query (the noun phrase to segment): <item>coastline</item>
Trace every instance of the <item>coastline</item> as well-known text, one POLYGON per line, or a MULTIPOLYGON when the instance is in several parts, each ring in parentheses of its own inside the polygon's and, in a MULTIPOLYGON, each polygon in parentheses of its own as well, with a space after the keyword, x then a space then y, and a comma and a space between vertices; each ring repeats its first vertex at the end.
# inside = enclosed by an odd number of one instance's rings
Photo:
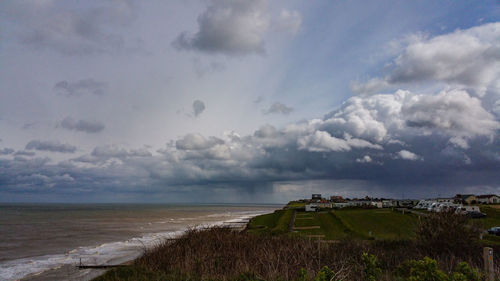
MULTIPOLYGON (((77 263, 71 263, 63 264, 54 268, 50 268, 42 271, 41 272, 31 273, 15 280, 28 281, 41 281, 64 280, 91 280, 107 272, 110 269, 77 269, 77 263)), ((271 210, 253 212, 255 213, 241 215, 228 220, 218 221, 208 223, 195 226, 189 225, 180 230, 164 233, 151 233, 139 238, 135 237, 125 241, 119 241, 97 246, 99 247, 106 246, 106 244, 119 243, 126 243, 132 241, 148 240, 144 238, 153 236, 158 237, 154 240, 150 240, 144 244, 144 247, 150 247, 155 245, 160 239, 168 239, 178 237, 191 227, 203 228, 223 225, 227 225, 231 227, 243 229, 246 227, 250 219, 256 216, 272 212, 271 210)), ((102 264, 112 265, 117 264, 130 264, 137 258, 142 255, 143 249, 130 250, 128 254, 121 256, 117 254, 114 258, 110 259, 103 263, 98 264, 102 264)))

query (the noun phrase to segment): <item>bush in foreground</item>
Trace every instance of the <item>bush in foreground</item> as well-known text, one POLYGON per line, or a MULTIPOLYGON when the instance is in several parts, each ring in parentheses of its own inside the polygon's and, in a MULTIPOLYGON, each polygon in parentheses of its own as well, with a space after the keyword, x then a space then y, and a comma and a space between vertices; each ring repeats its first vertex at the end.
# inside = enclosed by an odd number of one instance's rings
POLYGON ((465 216, 456 214, 452 211, 448 212, 432 213, 425 218, 421 219, 418 225, 416 233, 418 246, 424 254, 434 256, 440 255, 449 256, 456 256, 462 258, 467 258, 473 256, 478 256, 477 254, 479 235, 481 231, 479 227, 465 216))
POLYGON ((412 281, 478 281, 483 280, 483 276, 476 270, 472 268, 465 262, 460 262, 456 267, 455 271, 447 274, 438 267, 437 261, 426 256, 423 260, 410 260, 405 262, 397 268, 395 273, 397 280, 412 281))
MULTIPOLYGON (((347 240, 335 243, 318 243, 317 241, 299 237, 291 237, 287 235, 254 235, 243 232, 236 232, 226 228, 211 228, 207 229, 190 230, 185 235, 174 241, 166 241, 155 248, 146 251, 144 255, 135 261, 135 265, 154 272, 158 271, 167 274, 177 274, 191 280, 235 280, 243 274, 257 278, 247 280, 299 280, 305 276, 310 276, 309 280, 313 280, 326 265, 337 276, 341 276, 346 280, 393 280, 393 272, 403 261, 411 259, 418 260, 423 259, 425 255, 419 251, 420 243, 415 241, 371 241, 347 240)), ((444 272, 451 272, 462 259, 451 252, 445 258, 440 255, 433 256, 443 267, 444 272)), ((480 257, 481 249, 476 247, 476 255, 480 257)), ((476 267, 480 267, 482 263, 471 263, 476 267)), ((327 272, 323 271, 323 275, 329 276, 327 272)))
POLYGON ((146 250, 144 254, 136 260, 128 275, 119 276, 120 269, 106 273, 107 279, 98 279, 102 281, 117 280, 179 280, 194 281, 203 280, 242 281, 275 280, 315 281, 332 280, 367 281, 459 281, 482 280, 476 268, 482 268, 481 247, 477 242, 477 229, 462 217, 451 214, 433 214, 420 222, 415 240, 380 240, 368 241, 351 239, 327 243, 296 236, 285 235, 258 235, 245 232, 237 232, 227 228, 192 229, 178 239, 165 241, 153 248, 146 250), (141 274, 150 277, 142 279, 141 274), (122 277, 130 275, 138 278, 122 277))

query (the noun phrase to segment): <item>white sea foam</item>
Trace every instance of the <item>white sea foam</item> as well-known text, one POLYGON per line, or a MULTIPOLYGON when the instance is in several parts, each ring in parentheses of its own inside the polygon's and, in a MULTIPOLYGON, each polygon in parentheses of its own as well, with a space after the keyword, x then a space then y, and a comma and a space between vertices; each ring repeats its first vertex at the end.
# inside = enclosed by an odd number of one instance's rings
MULTIPOLYGON (((145 247, 151 247, 165 239, 178 237, 183 234, 189 226, 187 226, 182 229, 175 231, 153 233, 138 237, 132 238, 127 240, 101 244, 97 246, 80 247, 72 250, 64 254, 48 255, 18 259, 13 260, 0 263, 0 280, 10 281, 11 280, 18 280, 30 274, 38 274, 51 269, 56 269, 65 265, 78 265, 81 259, 82 263, 95 265, 100 264, 118 264, 138 257, 142 252, 145 247)), ((235 224, 261 214, 268 213, 265 211, 255 211, 251 212, 235 212, 231 214, 236 218, 227 220, 208 223, 196 226, 199 228, 235 224)), ((221 218, 232 217, 226 215, 226 212, 217 216, 221 218)), ((218 217, 214 215, 209 215, 212 217, 218 217)))

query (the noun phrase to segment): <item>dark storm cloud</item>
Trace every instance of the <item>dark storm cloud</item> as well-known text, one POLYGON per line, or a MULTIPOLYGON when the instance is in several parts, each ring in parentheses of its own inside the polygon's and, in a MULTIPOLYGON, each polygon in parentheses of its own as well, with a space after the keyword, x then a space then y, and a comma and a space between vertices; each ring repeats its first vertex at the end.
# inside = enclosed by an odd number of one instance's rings
MULTIPOLYGON (((234 191, 246 195, 245 190, 265 194, 277 183, 321 181, 326 184, 334 181, 355 182, 358 192, 360 182, 364 182, 367 193, 374 190, 411 196, 415 194, 434 195, 420 191, 429 190, 449 194, 474 188, 475 192, 499 190, 500 173, 499 134, 500 122, 490 105, 499 102, 499 98, 487 101, 475 91, 478 83, 457 87, 448 84, 451 80, 446 77, 438 81, 438 86, 447 85, 440 92, 397 90, 389 93, 354 96, 344 101, 341 106, 320 118, 296 122, 283 127, 264 125, 251 134, 241 135, 230 131, 219 137, 193 133, 182 136, 154 154, 146 148, 132 149, 116 145, 96 146, 92 152, 69 160, 56 163, 45 158, 0 157, 0 186, 12 189, 42 190, 49 187, 59 191, 78 190, 83 186, 91 192, 134 192, 139 193, 199 191, 203 194, 234 191)), ((32 141, 25 147, 39 150, 75 152, 77 147, 53 142, 32 141)), ((490 25, 485 25, 483 29, 479 28, 467 35, 476 38, 480 45, 483 34, 491 34, 490 25)), ((499 81, 500 72, 488 71, 486 77, 480 81, 499 81)), ((435 44, 426 44, 434 39, 426 39, 420 46, 432 54, 435 44)), ((277 106, 271 111, 279 113, 290 113, 286 105, 277 106)), ((434 65, 434 61, 420 60, 407 60, 411 64, 427 64, 434 65)), ((450 43, 457 39, 453 36, 444 35, 439 39, 450 43)), ((404 48, 400 56, 408 51, 404 48)), ((279 190, 287 190, 285 185, 279 190)))
POLYGON ((198 25, 199 29, 194 35, 184 32, 179 35, 173 43, 176 48, 188 50, 196 50, 209 53, 221 53, 229 55, 235 55, 260 54, 264 53, 264 35, 269 27, 269 17, 267 9, 267 1, 263 0, 240 0, 234 1, 218 0, 214 0, 210 5, 198 18, 198 25))
POLYGON ((265 54, 265 46, 264 37, 269 30, 274 30, 281 33, 284 32, 291 34, 295 34, 299 28, 302 22, 302 17, 300 13, 296 11, 281 10, 280 16, 272 20, 269 12, 267 0, 238 0, 234 1, 220 0, 212 0, 211 3, 203 13, 199 15, 197 20, 198 26, 198 31, 193 34, 186 32, 181 32, 173 42, 173 46, 179 50, 194 50, 209 53, 217 53, 232 56, 238 56, 254 54, 265 54))
POLYGON ((36 140, 32 140, 26 145, 25 149, 30 150, 48 151, 51 152, 72 153, 76 152, 76 146, 64 143, 61 143, 57 141, 48 141, 36 140))
POLYGON ((139 157, 149 157, 153 155, 146 148, 132 149, 128 150, 122 147, 114 145, 104 145, 102 146, 95 147, 91 154, 93 156, 101 158, 109 158, 113 157, 116 158, 139 157))
POLYGON ((36 153, 32 151, 20 150, 21 151, 17 151, 13 154, 16 156, 35 156, 36 154, 36 153))
POLYGON ((97 121, 81 120, 74 120, 74 119, 70 117, 66 117, 60 124, 61 127, 68 130, 72 130, 84 132, 89 133, 98 133, 102 131, 105 127, 103 123, 97 121))
POLYGON ((200 100, 195 100, 192 105, 193 111, 194 116, 196 117, 200 115, 205 109, 206 108, 204 102, 200 100))
MULTIPOLYGON (((425 107, 409 115, 402 109, 428 96, 399 91, 393 94, 375 95, 368 97, 353 97, 345 102, 342 107, 328 114, 323 118, 291 124, 280 129, 267 125, 260 128, 253 135, 241 136, 230 132, 222 138, 206 137, 199 134, 189 134, 177 140, 174 147, 168 147, 158 155, 153 155, 146 149, 127 149, 117 146, 99 146, 90 154, 81 156, 68 163, 34 165, 32 160, 23 159, 1 160, 3 167, 20 167, 15 178, 22 182, 33 184, 30 188, 41 188, 45 186, 64 186, 71 189, 83 183, 91 188, 105 185, 107 190, 140 190, 144 185, 159 191, 177 186, 181 188, 200 186, 208 189, 232 186, 232 190, 252 186, 257 192, 269 192, 270 183, 286 181, 330 180, 365 181, 368 185, 383 186, 379 191, 412 194, 418 193, 418 189, 436 185, 443 194, 455 192, 473 185, 492 186, 499 180, 500 157, 497 150, 499 140, 496 129, 491 124, 499 125, 491 116, 485 116, 491 123, 476 123, 477 128, 458 126, 452 130, 445 126, 420 127, 408 126, 408 118, 413 118, 414 114, 425 114, 425 107), (109 159, 120 159, 110 163, 109 159)), ((479 104, 472 103, 467 110, 480 111, 479 104)), ((439 114, 445 117, 451 114, 445 108, 439 114)), ((443 93, 453 97, 453 93, 443 93)), ((456 109, 450 107, 451 113, 456 109)))
MULTIPOLYGON (((92 186, 106 185, 110 188, 135 189, 139 186, 205 186, 209 188, 220 186, 269 186, 269 183, 282 181, 339 180, 364 181, 380 187, 383 192, 396 192, 416 193, 415 189, 439 185, 441 193, 454 192, 472 185, 494 186, 499 177, 497 170, 500 166, 500 157, 497 151, 499 122, 490 114, 486 114, 480 103, 470 101, 470 95, 452 90, 434 95, 415 94, 408 91, 398 91, 392 94, 383 94, 364 97, 358 96, 348 99, 341 107, 322 118, 294 123, 280 129, 266 124, 251 135, 241 136, 230 132, 222 138, 208 137, 197 134, 189 134, 177 140, 174 147, 168 147, 158 155, 153 155, 146 149, 127 149, 117 146, 99 146, 89 155, 83 155, 70 162, 86 164, 85 168, 76 166, 53 174, 69 174, 73 175, 78 171, 88 173, 87 177, 98 170, 98 175, 92 176, 92 186), (424 116, 441 121, 429 126, 415 126, 410 120, 415 121, 415 116, 424 116), (456 106, 446 106, 451 99, 459 103, 467 101, 459 106, 468 120, 456 120, 456 106), (430 114, 428 108, 440 108, 430 114), (110 158, 121 160, 109 162, 110 158), (114 181, 120 182, 120 188, 114 181)), ((34 174, 48 175, 35 169, 34 174)))
POLYGON ((284 104, 279 102, 275 102, 266 110, 263 112, 266 114, 282 114, 286 115, 290 114, 293 110, 293 108, 289 107, 288 106, 284 104))
POLYGON ((39 50, 46 49, 54 50, 65 55, 87 55, 97 53, 107 53, 125 50, 125 41, 119 30, 133 22, 136 16, 136 8, 132 3, 126 0, 117 1, 101 1, 93 3, 87 3, 80 9, 71 9, 54 1, 8 1, 4 4, 5 14, 13 19, 20 27, 18 36, 21 43, 39 50))
POLYGON ((54 86, 54 90, 59 94, 64 95, 69 97, 74 96, 79 96, 88 94, 99 95, 103 95, 107 88, 107 83, 105 82, 95 80, 90 78, 88 79, 79 80, 74 82, 62 81, 57 82, 54 86))
POLYGON ((292 124, 281 129, 268 125, 262 127, 250 136, 227 135, 219 141, 196 134, 189 134, 177 141, 175 150, 166 151, 163 155, 168 164, 149 166, 150 172, 156 179, 172 184, 220 184, 224 182, 268 182, 292 180, 363 180, 379 186, 386 186, 386 190, 398 189, 410 193, 414 188, 440 185, 443 192, 451 192, 474 183, 493 186, 500 176, 494 172, 500 165, 500 157, 494 148, 498 145, 498 133, 500 123, 469 95, 462 91, 453 90, 433 95, 415 94, 408 91, 398 91, 392 94, 384 94, 367 97, 353 97, 346 101, 341 108, 328 114, 323 118, 292 124), (432 125, 416 126, 411 121, 415 121, 416 116, 437 120, 432 125), (457 103, 467 119, 459 118, 452 103, 457 103), (461 174, 471 177, 461 183, 457 178, 461 174))
POLYGON ((7 148, 2 148, 4 149, 0 149, 0 155, 8 155, 13 153, 14 151, 13 149, 7 148))

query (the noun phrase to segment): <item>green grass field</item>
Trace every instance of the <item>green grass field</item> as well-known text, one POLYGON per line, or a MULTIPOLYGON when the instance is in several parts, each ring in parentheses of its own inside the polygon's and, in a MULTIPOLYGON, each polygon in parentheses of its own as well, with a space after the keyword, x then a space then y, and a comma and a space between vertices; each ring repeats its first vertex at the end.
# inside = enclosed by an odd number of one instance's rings
MULTIPOLYGON (((291 206, 297 207, 296 219, 293 227, 303 227, 320 226, 316 229, 295 229, 291 235, 318 236, 322 239, 329 240, 340 240, 349 238, 360 239, 393 240, 398 240, 411 239, 415 237, 415 230, 418 220, 418 216, 410 213, 403 214, 399 212, 388 209, 343 209, 330 211, 312 212, 306 212, 301 209, 298 203, 293 203, 288 205, 287 209, 277 211, 273 213, 260 216, 253 218, 249 224, 249 232, 254 233, 269 233, 274 234, 287 233, 289 224, 293 213, 291 206)), ((487 214, 486 218, 472 220, 480 225, 484 230, 494 226, 500 226, 500 208, 493 206, 481 206, 481 211, 487 214)), ((500 245, 500 237, 489 235, 484 235, 484 243, 500 245)))
POLYGON ((290 201, 287 205, 288 208, 304 208, 306 204, 306 203, 295 201, 290 201))
POLYGON ((248 225, 248 231, 251 233, 263 234, 264 233, 284 233, 288 231, 289 224, 293 211, 293 210, 288 209, 286 210, 278 210, 273 213, 259 216, 255 217, 251 219, 248 225))
MULTIPOLYGON (((492 227, 500 226, 500 206, 496 205, 490 205, 486 206, 484 205, 480 205, 480 210, 488 216, 480 219, 474 219, 474 221, 480 224, 480 226, 486 230, 492 227)), ((485 234, 483 237, 484 244, 496 245, 500 245, 500 236, 485 234)))
POLYGON ((297 212, 297 215, 294 226, 297 227, 320 226, 320 229, 304 229, 294 231, 300 235, 324 235, 323 239, 330 240, 338 240, 345 239, 349 237, 360 237, 355 233, 354 233, 344 226, 340 220, 334 215, 330 212, 326 211, 320 212, 297 212))
POLYGON ((500 226, 500 209, 496 206, 490 206, 480 205, 480 210, 487 215, 487 217, 475 220, 482 224, 485 229, 497 226, 500 226))
POLYGON ((418 220, 418 216, 408 213, 404 214, 388 209, 345 209, 341 210, 333 211, 333 213, 342 223, 346 228, 359 236, 359 237, 379 239, 395 239, 399 240, 404 239, 412 239, 415 235, 415 228, 418 220))
POLYGON ((319 229, 296 229, 295 232, 301 235, 324 235, 323 239, 330 240, 339 240, 348 238, 367 239, 377 239, 382 240, 387 239, 400 240, 413 238, 418 216, 411 214, 405 214, 387 209, 344 209, 340 210, 316 212, 297 212, 297 215, 294 226, 299 227, 321 226, 319 229))
MULTIPOLYGON (((293 236, 298 235, 318 239, 328 240, 343 243, 345 239, 384 240, 380 243, 365 243, 369 245, 402 245, 412 245, 415 241, 415 230, 420 216, 409 212, 403 213, 389 209, 355 209, 323 210, 319 212, 305 212, 301 207, 291 208, 294 204, 290 204, 284 209, 275 211, 274 213, 258 216, 251 219, 248 225, 247 232, 255 234, 280 234, 293 236), (296 217, 293 231, 289 233, 289 224, 295 211, 296 217)), ((133 266, 110 270, 104 275, 95 279, 100 281, 123 280, 181 280, 180 276, 174 274, 170 276, 160 271, 153 271, 133 266)), ((500 208, 493 206, 481 206, 481 211, 487 214, 487 218, 470 220, 480 224, 485 229, 494 226, 500 226, 500 208)), ((500 245, 500 236, 484 234, 482 243, 489 246, 500 245)), ((261 239, 268 239, 264 235, 261 239)), ((234 279, 238 280, 248 280, 246 279, 234 279)))

